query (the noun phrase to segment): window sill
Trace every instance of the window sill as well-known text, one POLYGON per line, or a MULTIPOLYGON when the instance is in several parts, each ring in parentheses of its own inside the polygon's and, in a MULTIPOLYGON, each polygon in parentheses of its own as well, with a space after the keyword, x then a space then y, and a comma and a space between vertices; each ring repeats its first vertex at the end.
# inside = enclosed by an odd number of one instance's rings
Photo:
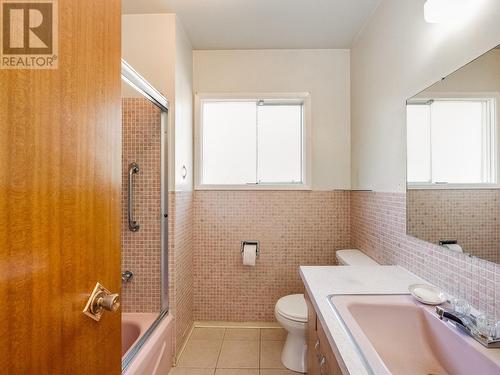
POLYGON ((306 184, 286 185, 277 185, 255 184, 251 184, 247 185, 201 185, 195 186, 194 190, 219 190, 234 191, 238 190, 245 191, 303 191, 308 191, 312 190, 311 186, 306 184))
POLYGON ((444 184, 429 184, 407 183, 407 190, 458 190, 491 189, 500 189, 500 184, 477 183, 463 184, 454 183, 444 184))

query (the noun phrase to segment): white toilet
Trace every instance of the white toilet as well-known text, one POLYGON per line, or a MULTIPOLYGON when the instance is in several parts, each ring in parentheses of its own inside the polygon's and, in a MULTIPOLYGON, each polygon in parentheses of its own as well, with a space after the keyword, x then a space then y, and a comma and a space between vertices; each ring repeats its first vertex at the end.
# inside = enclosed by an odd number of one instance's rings
MULTIPOLYGON (((282 297, 277 302, 275 308, 275 317, 280 324, 288 333, 287 338, 282 353, 281 360, 284 366, 291 370, 303 373, 307 373, 307 343, 306 339, 307 329, 307 306, 303 294, 295 294, 282 297)), ((379 265, 376 261, 360 251, 355 249, 337 250, 336 255, 339 265, 346 266, 374 266, 379 265)))
POLYGON ((280 324, 288 333, 287 338, 282 353, 281 360, 284 366, 291 370, 303 373, 307 372, 307 344, 306 340, 307 328, 307 306, 303 294, 295 294, 285 296, 279 299, 275 307, 275 317, 280 324))

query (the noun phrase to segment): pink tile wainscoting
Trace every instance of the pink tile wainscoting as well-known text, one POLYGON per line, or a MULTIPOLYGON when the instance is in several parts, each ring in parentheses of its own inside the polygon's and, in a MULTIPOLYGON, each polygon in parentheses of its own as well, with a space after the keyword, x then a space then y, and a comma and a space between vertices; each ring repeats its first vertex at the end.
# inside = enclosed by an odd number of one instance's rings
POLYGON ((406 235, 406 204, 405 193, 358 192, 352 191, 351 196, 351 243, 353 247, 361 249, 382 264, 398 264, 451 293, 466 299, 479 309, 500 319, 500 265, 470 257, 466 255, 445 250, 438 246, 430 244, 406 235))
POLYGON ((344 191, 196 191, 194 201, 194 320, 251 321, 274 321, 274 305, 282 295, 304 291, 298 272, 299 265, 322 265, 335 264, 335 250, 350 247, 350 192, 344 191), (255 267, 243 266, 240 245, 241 240, 259 240, 261 251, 255 267))
POLYGON ((169 275, 169 297, 170 311, 174 318, 174 345, 175 353, 178 353, 190 330, 193 320, 194 269, 193 264, 193 192, 169 192, 169 275))

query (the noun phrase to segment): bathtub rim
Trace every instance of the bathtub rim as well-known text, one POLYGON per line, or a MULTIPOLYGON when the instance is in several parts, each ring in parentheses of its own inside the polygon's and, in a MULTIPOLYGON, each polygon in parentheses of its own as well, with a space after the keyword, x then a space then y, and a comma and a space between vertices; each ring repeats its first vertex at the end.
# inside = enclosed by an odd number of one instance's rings
POLYGON ((122 359, 122 374, 127 369, 141 349, 149 339, 159 325, 168 314, 169 310, 166 308, 161 310, 158 316, 152 323, 148 329, 139 338, 126 353, 126 354, 122 359))

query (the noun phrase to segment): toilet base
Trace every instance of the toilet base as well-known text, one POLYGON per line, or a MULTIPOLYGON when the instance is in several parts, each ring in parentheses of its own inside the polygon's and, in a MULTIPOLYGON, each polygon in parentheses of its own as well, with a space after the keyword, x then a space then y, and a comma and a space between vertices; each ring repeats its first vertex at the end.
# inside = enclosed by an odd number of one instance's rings
POLYGON ((306 339, 304 334, 295 334, 289 332, 285 343, 283 349, 282 353, 281 360, 284 366, 290 370, 302 373, 307 373, 307 346, 306 339))

